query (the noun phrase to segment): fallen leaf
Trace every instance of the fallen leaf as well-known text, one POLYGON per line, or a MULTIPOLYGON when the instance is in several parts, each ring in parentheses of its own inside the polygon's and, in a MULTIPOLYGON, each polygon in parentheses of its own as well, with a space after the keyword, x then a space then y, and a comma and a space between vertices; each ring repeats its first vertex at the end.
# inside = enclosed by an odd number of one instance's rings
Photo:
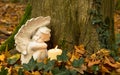
POLYGON ((30 74, 32 73, 28 71, 24 71, 24 75, 32 75, 34 74, 30 74))
POLYGON ((116 72, 120 73, 120 68, 115 70, 117 71, 116 72))
POLYGON ((75 50, 75 54, 76 52, 80 54, 84 54, 85 52, 84 45, 80 45, 78 46, 74 46, 75 50))
POLYGON ((115 63, 111 63, 109 59, 105 56, 104 64, 108 64, 110 66, 114 68, 117 68, 119 66, 115 63))
POLYGON ((11 65, 9 69, 8 67, 8 75, 11 75, 12 73, 12 67, 11 65))
POLYGON ((110 53, 110 51, 106 49, 99 49, 101 50, 96 53, 98 53, 103 54, 101 55, 108 56, 110 53))
POLYGON ((110 73, 110 72, 107 68, 102 65, 101 68, 101 72, 103 72, 110 73))
POLYGON ((36 72, 32 72, 33 75, 41 75, 39 71, 34 71, 36 72))
POLYGON ((75 59, 78 60, 79 58, 73 54, 72 55, 70 60, 72 63, 75 59))
POLYGON ((119 69, 120 67, 120 62, 116 62, 116 63, 118 67, 119 69))
POLYGON ((93 60, 88 62, 88 67, 92 67, 92 66, 100 63, 100 60, 93 60))
POLYGON ((90 58, 90 59, 95 60, 97 56, 96 55, 95 53, 91 55, 90 58))
POLYGON ((76 68, 72 66, 66 66, 66 68, 71 70, 75 70, 81 74, 85 74, 84 73, 85 70, 86 72, 87 68, 83 63, 79 68, 76 68))
POLYGON ((2 54, 0 56, 0 61, 5 61, 5 56, 6 55, 2 54))

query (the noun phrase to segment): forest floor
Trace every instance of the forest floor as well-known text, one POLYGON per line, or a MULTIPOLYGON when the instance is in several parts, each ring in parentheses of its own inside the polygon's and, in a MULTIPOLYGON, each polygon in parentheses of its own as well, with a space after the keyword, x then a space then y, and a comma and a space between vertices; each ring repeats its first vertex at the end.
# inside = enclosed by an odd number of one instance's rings
POLYGON ((5 2, 0 1, 0 44, 4 42, 12 33, 17 25, 18 25, 21 18, 24 13, 25 7, 25 5, 20 3, 5 2))
MULTIPOLYGON (((19 20, 20 22, 22 16, 24 13, 26 5, 24 4, 18 3, 4 2, 0 1, 0 44, 1 44, 11 35, 15 28, 19 23, 19 20)), ((74 66, 78 65, 79 62, 80 64, 83 59, 82 58, 79 60, 73 61, 73 59, 77 59, 79 57, 73 53, 71 55, 70 60, 66 62, 68 64, 65 64, 65 61, 64 63, 66 67, 66 68, 71 69, 73 69, 81 73, 83 73, 84 69, 85 71, 87 66, 88 67, 90 68, 91 65, 95 65, 94 67, 96 71, 97 69, 98 71, 98 66, 96 66, 96 64, 98 64, 102 65, 101 71, 103 72, 102 75, 105 75, 104 72, 110 73, 111 69, 112 66, 112 69, 116 69, 117 71, 120 72, 120 70, 118 67, 117 70, 116 68, 118 64, 120 67, 120 63, 114 61, 114 59, 109 56, 109 52, 105 50, 104 51, 103 49, 98 52, 93 54, 88 58, 86 56, 85 61, 85 62, 89 64, 88 65, 84 65, 82 62, 82 69, 80 68, 75 68, 74 66), (102 60, 96 60, 96 59, 93 61, 90 60, 94 60, 93 59, 98 57, 97 55, 103 56, 104 57, 100 57, 104 59, 104 61, 102 60), (110 66, 107 66, 100 62, 100 61, 104 62, 108 65, 110 66), (71 64, 71 60, 73 63, 71 64), (112 63, 110 62, 114 62, 114 64, 112 63), (72 64, 74 65, 72 66, 71 66, 72 64)), ((7 66, 8 68, 9 73, 14 73, 12 74, 16 75, 18 74, 14 74, 17 71, 18 67, 13 68, 12 66, 14 65, 15 67, 15 63, 18 59, 19 61, 20 56, 19 55, 15 55, 15 56, 10 58, 10 64, 12 61, 12 65, 8 65, 8 64, 5 59, 7 59, 6 57, 12 56, 8 53, 10 52, 4 52, 4 54, 1 54, 0 57, 0 67, 1 69, 1 64, 7 66), (16 57, 18 58, 16 60, 12 60, 11 58, 13 58, 16 57), (16 70, 14 70, 15 68, 16 70)), ((115 28, 114 26, 115 31, 116 39, 118 42, 119 45, 120 41, 120 11, 115 11, 114 16, 114 20, 115 28)), ((85 50, 83 45, 79 45, 81 46, 75 46, 75 52, 79 52, 76 50, 83 50, 81 56, 85 57, 84 56, 85 50)), ((34 72, 33 73, 35 74, 30 74, 30 72, 26 71, 25 70, 25 74, 28 75, 40 75, 42 74, 38 74, 38 71, 34 72)), ((112 72, 113 73, 109 75, 116 75, 116 73, 112 72)), ((61 65, 60 62, 57 62, 58 66, 61 65)), ((28 64, 30 65, 34 65, 35 62, 32 62, 32 64, 28 64)), ((47 74, 45 75, 52 75, 49 73, 47 74)), ((48 67, 50 67, 52 66, 49 66, 49 63, 48 65, 48 67)), ((28 66, 29 65, 24 65, 26 66, 28 67, 28 66)), ((47 69, 49 68, 45 68, 43 69, 47 69)), ((52 62, 50 62, 51 65, 52 62)), ((59 67, 55 68, 57 69, 59 67)), ((92 71, 90 70, 89 70, 90 72, 92 71)), ((2 72, 6 73, 3 71, 2 71, 2 72)), ((0 73, 1 75, 1 70, 0 73)), ((28 69, 30 68, 26 68, 28 69)), ((22 75, 21 73, 20 75, 22 75)), ((61 73, 60 75, 62 75, 61 73)))

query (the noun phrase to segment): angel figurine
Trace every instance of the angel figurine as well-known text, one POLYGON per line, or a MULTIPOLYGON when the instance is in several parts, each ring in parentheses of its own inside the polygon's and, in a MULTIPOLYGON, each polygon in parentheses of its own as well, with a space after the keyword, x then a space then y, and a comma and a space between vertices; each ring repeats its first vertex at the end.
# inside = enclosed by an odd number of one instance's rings
POLYGON ((45 42, 50 40, 50 35, 51 37, 50 32, 51 30, 45 26, 48 25, 50 22, 50 18, 49 16, 47 17, 40 17, 30 20, 24 25, 23 26, 15 36, 15 40, 16 48, 21 54, 21 62, 22 64, 27 63, 28 63, 31 58, 32 58, 33 56, 34 60, 40 61, 38 60, 42 60, 47 57, 48 53, 47 52, 47 44, 45 42))

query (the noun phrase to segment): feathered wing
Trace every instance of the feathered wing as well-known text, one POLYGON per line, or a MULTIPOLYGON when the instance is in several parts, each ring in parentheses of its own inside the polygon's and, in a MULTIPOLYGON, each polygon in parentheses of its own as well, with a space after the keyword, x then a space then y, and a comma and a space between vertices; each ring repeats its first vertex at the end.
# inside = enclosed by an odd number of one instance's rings
POLYGON ((49 25, 51 17, 50 19, 50 16, 45 17, 39 16, 41 17, 33 18, 31 19, 26 22, 26 24, 21 27, 18 32, 15 36, 14 39, 15 39, 16 49, 23 54, 28 54, 26 53, 27 51, 26 50, 29 43, 31 39, 32 34, 36 31, 35 30, 39 28, 40 27, 49 25))

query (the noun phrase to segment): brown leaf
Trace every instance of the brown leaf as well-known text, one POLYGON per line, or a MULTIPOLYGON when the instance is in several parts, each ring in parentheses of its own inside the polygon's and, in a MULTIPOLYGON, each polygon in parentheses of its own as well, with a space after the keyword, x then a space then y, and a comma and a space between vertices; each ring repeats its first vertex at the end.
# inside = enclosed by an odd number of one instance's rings
POLYGON ((34 75, 28 71, 24 71, 24 75, 34 75))
POLYGON ((87 70, 87 67, 83 64, 80 66, 82 67, 76 68, 72 66, 65 66, 66 68, 71 70, 75 70, 80 73, 83 74, 85 73, 83 72, 87 70))

